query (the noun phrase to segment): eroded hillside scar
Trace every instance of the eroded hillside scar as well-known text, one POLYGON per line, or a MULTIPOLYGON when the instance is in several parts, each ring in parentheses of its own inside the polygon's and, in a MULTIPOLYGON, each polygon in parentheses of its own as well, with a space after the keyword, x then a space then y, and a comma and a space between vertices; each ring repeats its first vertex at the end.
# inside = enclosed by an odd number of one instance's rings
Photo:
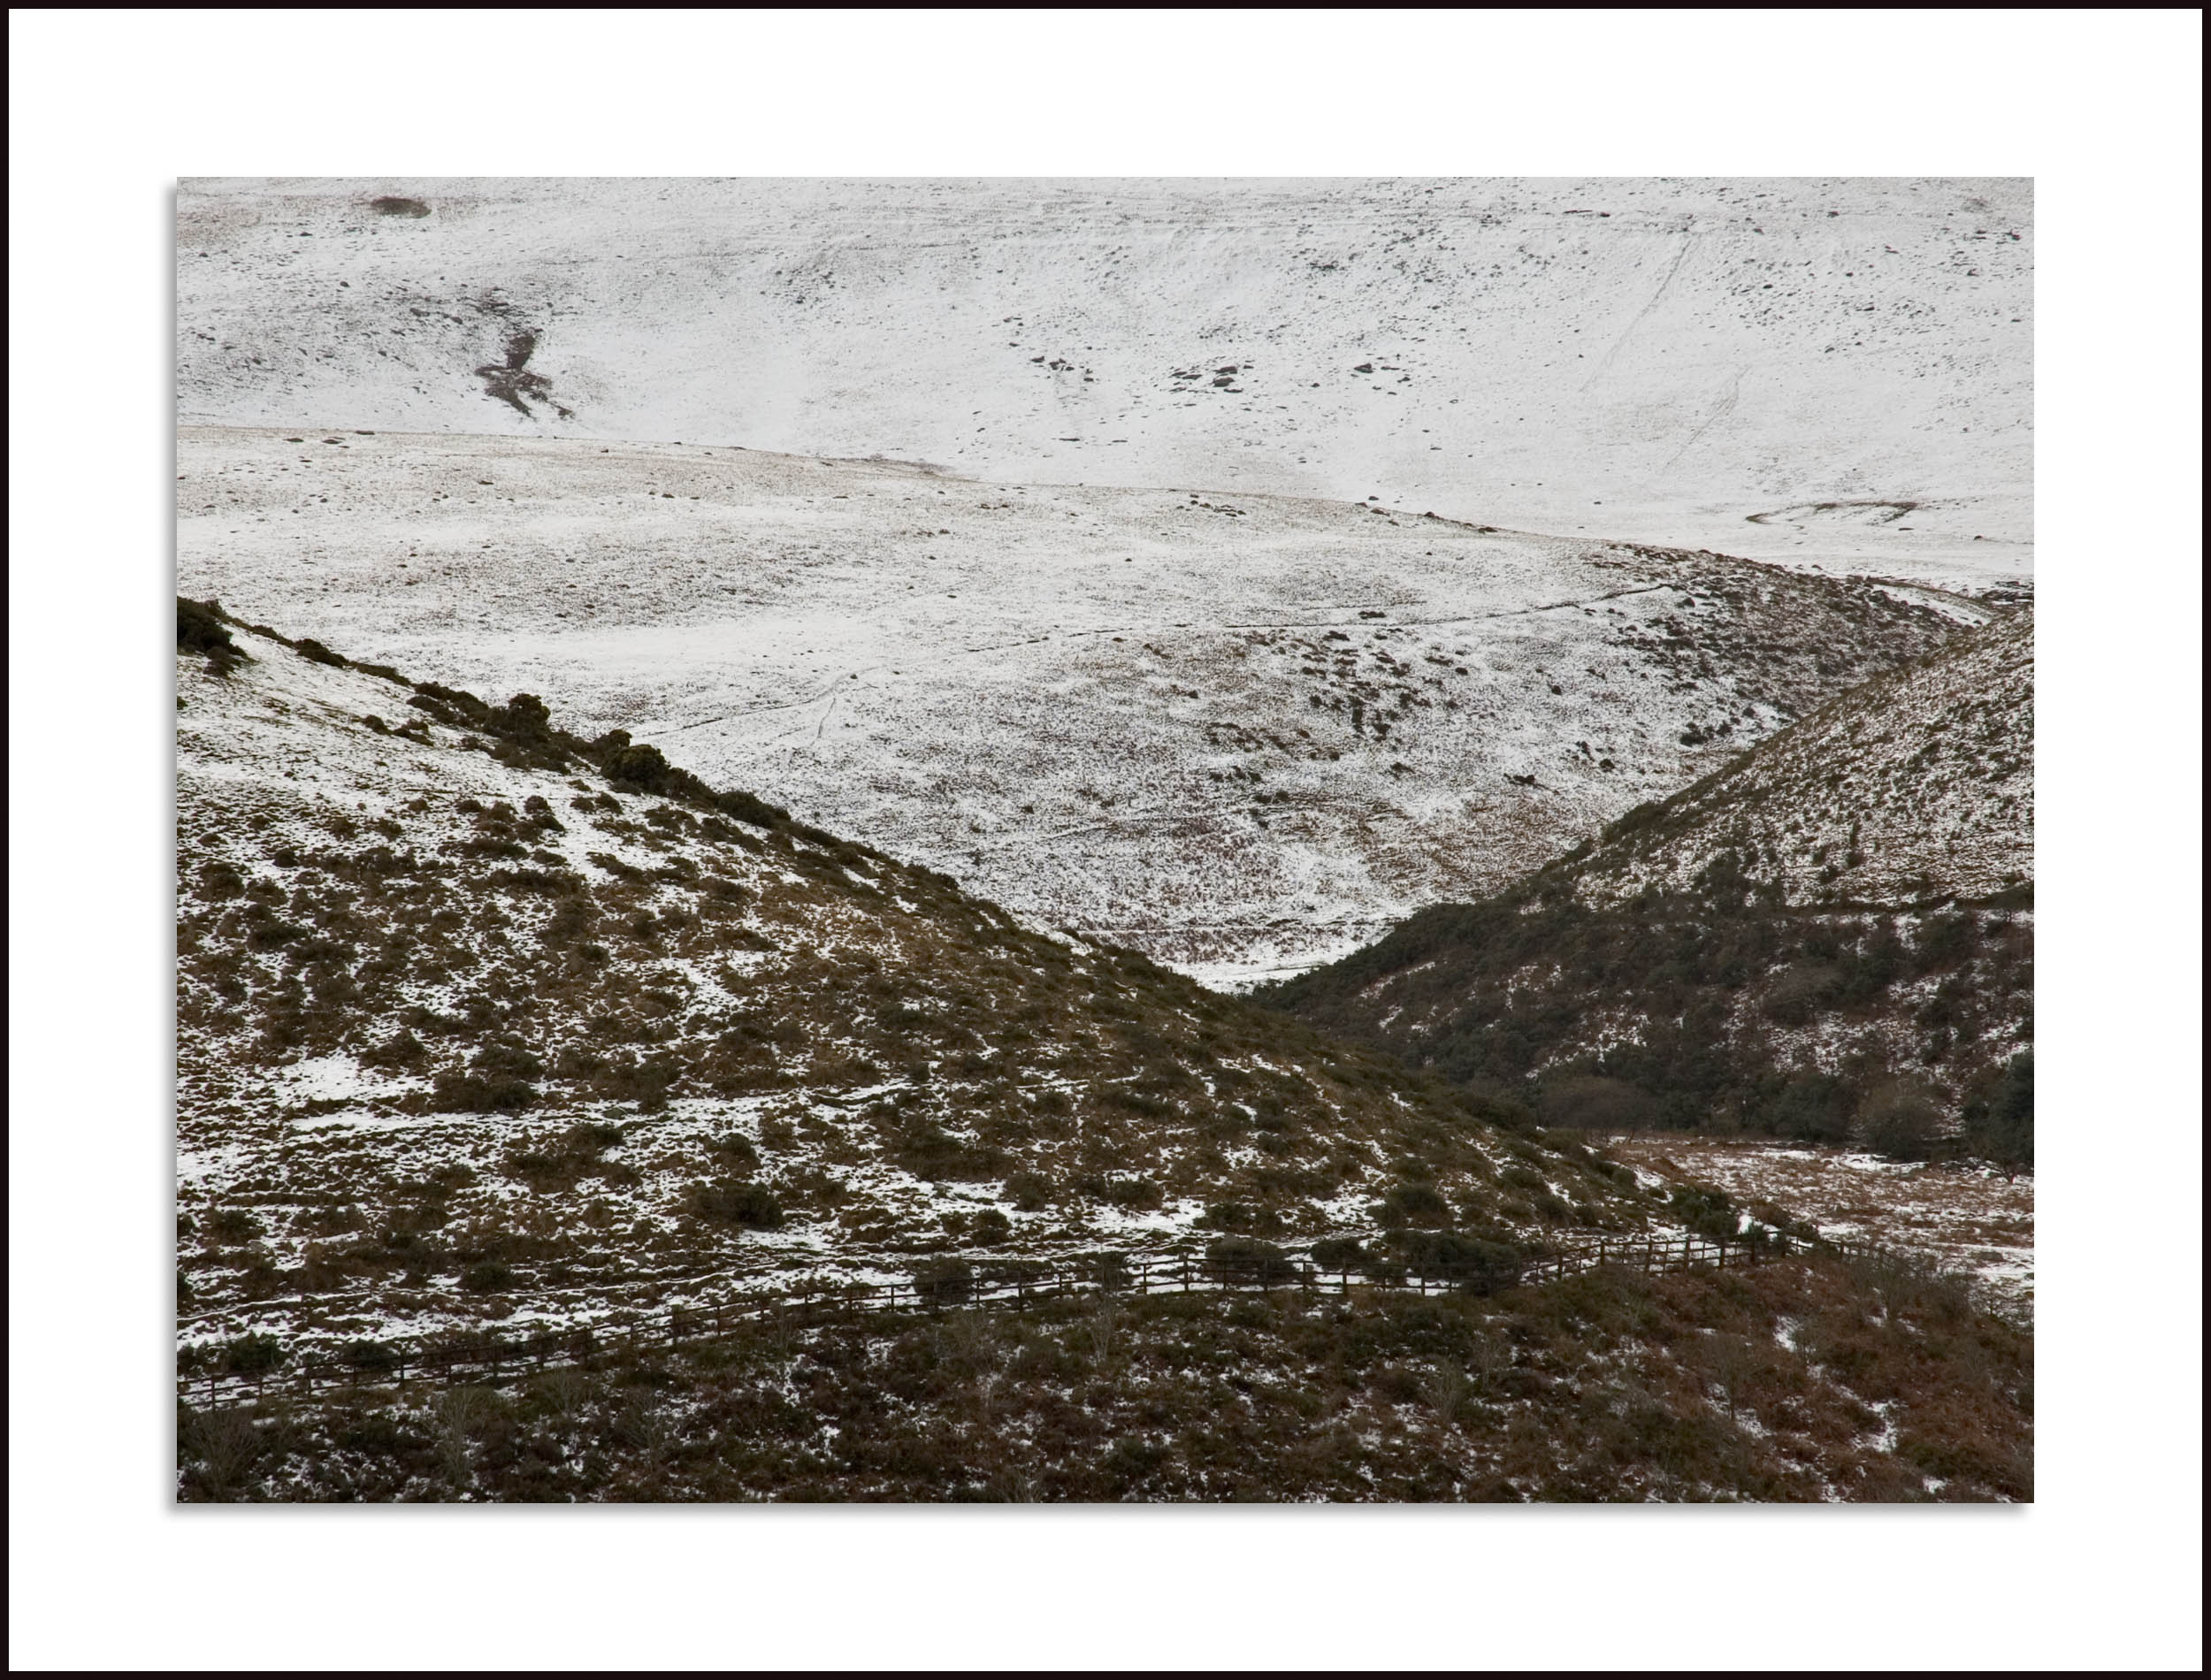
POLYGON ((475 369, 476 376, 484 380, 486 394, 508 404, 526 418, 538 418, 528 404, 532 399, 548 405, 563 419, 573 418, 573 410, 554 401, 549 378, 528 370, 527 365, 539 343, 539 334, 524 328, 509 335, 506 340, 502 364, 485 364, 475 369))

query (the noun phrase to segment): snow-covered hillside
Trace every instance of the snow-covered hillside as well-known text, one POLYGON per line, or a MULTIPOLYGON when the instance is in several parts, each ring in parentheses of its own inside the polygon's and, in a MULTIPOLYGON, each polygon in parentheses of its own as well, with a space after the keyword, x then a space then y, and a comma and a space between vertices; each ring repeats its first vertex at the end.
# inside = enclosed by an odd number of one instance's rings
POLYGON ((187 422, 653 440, 933 461, 983 480, 1363 498, 1500 526, 1660 543, 1978 587, 2029 576, 2032 202, 2024 179, 1647 179, 1247 181, 187 180, 179 196, 180 414, 187 422))
POLYGON ((1685 889, 1723 851, 1736 854, 1746 874, 1781 888, 1791 904, 1851 903, 1898 905, 1934 898, 1985 899, 2033 882, 2033 619, 2021 610, 1915 667, 1885 676, 1842 698, 1632 826, 1574 871, 1579 890, 1593 901, 1618 901, 1649 886, 1685 889))
POLYGON ((501 693, 535 691, 592 731, 619 726, 664 745, 715 783, 757 788, 812 821, 956 875, 1000 902, 1228 981, 1342 955, 1423 903, 1486 894, 1848 686, 1926 652, 1987 610, 1927 592, 1875 589, 1710 555, 1501 531, 1359 504, 1220 493, 1033 486, 697 445, 209 428, 180 440, 179 588, 358 654, 501 693))

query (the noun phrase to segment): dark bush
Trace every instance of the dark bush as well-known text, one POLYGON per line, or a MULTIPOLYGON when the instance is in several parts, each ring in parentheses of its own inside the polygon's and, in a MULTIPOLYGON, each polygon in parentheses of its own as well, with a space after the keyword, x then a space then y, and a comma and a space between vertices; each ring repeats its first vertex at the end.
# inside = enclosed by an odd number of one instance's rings
POLYGON ((1555 1126, 1583 1131, 1630 1132, 1654 1126, 1658 1117, 1658 1105, 1649 1094, 1622 1080, 1599 1076, 1580 1076, 1547 1082, 1542 1106, 1546 1121, 1555 1126))
POLYGON ((758 1152, 752 1142, 741 1134, 732 1133, 714 1139, 708 1147, 715 1152, 746 1166, 757 1165, 759 1159, 758 1152))
POLYGON ((234 1244, 249 1241, 262 1235, 264 1228, 261 1221, 249 1210, 239 1208, 225 1208, 214 1213, 209 1222, 211 1233, 224 1242, 234 1244))
POLYGON ((1003 1191, 1005 1197, 1016 1210, 1023 1211, 1041 1211, 1049 1205, 1053 1187, 1049 1180, 1034 1172, 1021 1172, 1011 1175, 1005 1181, 1003 1191))
POLYGON ((469 1266, 463 1274, 462 1282, 464 1288, 475 1293, 489 1293, 509 1288, 515 1283, 516 1275, 511 1266, 499 1260, 486 1260, 469 1266))
MULTIPOLYGON (((626 1130, 620 1125, 603 1122, 583 1121, 571 1126, 563 1135, 562 1142, 570 1153, 594 1157, 624 1142, 626 1130)), ((747 1158, 751 1158, 750 1145, 746 1145, 747 1158)))
POLYGON ((294 644, 295 650, 304 657, 314 662, 332 667, 344 667, 349 662, 314 638, 301 638, 294 644))
POLYGON ((724 813, 754 826, 764 829, 773 829, 790 820, 786 809, 770 805, 748 793, 731 790, 715 797, 715 803, 724 813))
POLYGON ((917 1293, 923 1301, 941 1305, 967 1300, 974 1291, 975 1275, 971 1264, 959 1257, 946 1257, 923 1262, 914 1269, 912 1277, 917 1293))
POLYGON ((1777 1023, 1791 1026, 1805 1026, 1817 1012, 1832 1004, 1842 991, 1843 975, 1834 966, 1823 963, 1799 964, 1784 970, 1770 986, 1761 1005, 1764 1013, 1777 1023))
POLYGON ((702 1218, 734 1225, 745 1229, 770 1230, 781 1227, 784 1214, 776 1196, 764 1186, 752 1180, 697 1187, 692 1195, 692 1210, 702 1218))
POLYGON ((1801 1073, 1791 1077, 1761 1114, 1763 1128, 1782 1136, 1813 1142, 1840 1142, 1847 1140, 1852 1128, 1856 1096, 1842 1081, 1827 1074, 1801 1073))
POLYGON ((1993 1089, 1968 1103, 1965 1113, 1965 1143, 1973 1152, 2010 1171, 2031 1171, 2033 1165, 2033 1060, 2031 1050, 2013 1057, 1995 1081, 1993 1089))
POLYGON ((969 1143, 948 1134, 931 1120, 911 1125, 891 1141, 891 1159, 915 1176, 936 1181, 977 1182, 999 1177, 1008 1161, 1004 1151, 988 1145, 969 1143))
POLYGON ((402 1028, 383 1044, 373 1047, 362 1054, 360 1059, 364 1065, 385 1068, 409 1066, 419 1063, 426 1054, 426 1049, 412 1032, 402 1028))
POLYGON ((1104 1180, 1099 1193, 1104 1200, 1116 1206, 1134 1210, 1153 1209, 1162 1205, 1165 1196, 1164 1188, 1147 1176, 1110 1178, 1104 1180))
POLYGON ((1258 1238, 1231 1236, 1215 1239, 1205 1249, 1205 1262, 1212 1275, 1231 1283, 1274 1284, 1289 1281, 1297 1276, 1297 1268, 1289 1256, 1279 1246, 1258 1238))
POLYGON ((1135 1275, 1128 1263, 1128 1256, 1123 1251, 1101 1251, 1082 1256, 1071 1264, 1069 1269, 1076 1275, 1088 1278, 1107 1290, 1126 1289, 1134 1280, 1135 1275))
POLYGON ((1014 1233, 1012 1223, 1003 1212, 994 1208, 986 1208, 975 1213, 970 1223, 969 1233, 971 1240, 980 1246, 993 1246, 1010 1240, 1014 1233))
POLYGON ((611 779, 654 792, 662 791, 668 784, 669 767, 661 750, 648 745, 624 745, 611 751, 602 761, 602 768, 611 779))
POLYGON ((1922 1091, 1903 1084, 1889 1084, 1870 1094, 1859 1107, 1862 1138, 1867 1147, 1894 1160, 1912 1161, 1925 1160, 1932 1153, 1939 1134, 1939 1115, 1933 1102, 1922 1091))
POLYGON ((432 1106, 439 1111, 481 1112, 515 1111, 532 1104, 538 1095, 534 1087, 522 1080, 511 1078, 486 1078, 449 1073, 438 1074, 433 1082, 432 1106))
POLYGON ((285 1363, 286 1354, 279 1340, 272 1334, 251 1333, 234 1339, 223 1350, 224 1369, 234 1374, 256 1374, 272 1370, 285 1363))
POLYGON ((180 596, 177 598, 177 645, 180 652, 204 654, 210 669, 224 676, 247 656, 235 645, 223 617, 219 604, 212 600, 202 603, 180 596))
POLYGON ((1247 1233, 1273 1228, 1277 1222, 1272 1215, 1239 1201, 1209 1204, 1196 1224, 1204 1228, 1234 1233, 1247 1233))
POLYGON ((363 1371, 381 1371, 394 1368, 398 1363, 398 1352, 387 1343, 371 1340, 357 1340, 346 1345, 341 1355, 347 1364, 363 1371))
POLYGON ((1449 1223, 1450 1212, 1447 1202, 1433 1185, 1415 1182, 1392 1186, 1375 1210, 1376 1218, 1386 1224, 1412 1226, 1441 1226, 1449 1223))
POLYGON ((1312 1245, 1311 1254, 1313 1264, 1322 1271, 1339 1273, 1362 1270, 1372 1258, 1362 1241, 1355 1238, 1335 1238, 1320 1241, 1312 1245))
POLYGON ((545 1065, 535 1055, 522 1047, 509 1044, 488 1044, 479 1049, 471 1060, 471 1071, 488 1078, 505 1077, 522 1080, 534 1080, 545 1074, 545 1065))
POLYGON ((1679 1187, 1672 1192, 1668 1208, 1687 1230, 1713 1241, 1734 1241, 1742 1221, 1730 1197, 1718 1189, 1697 1187, 1679 1187))
POLYGON ((595 1080, 595 1088, 601 1096, 613 1099, 636 1102, 641 1110, 653 1112, 665 1107, 669 1094, 681 1075, 677 1065, 663 1057, 643 1059, 611 1059, 595 1080))
POLYGON ((1385 1242, 1413 1276, 1451 1282, 1478 1294, 1517 1284, 1524 1260, 1520 1250, 1510 1244, 1442 1231, 1403 1230, 1386 1233, 1385 1242))

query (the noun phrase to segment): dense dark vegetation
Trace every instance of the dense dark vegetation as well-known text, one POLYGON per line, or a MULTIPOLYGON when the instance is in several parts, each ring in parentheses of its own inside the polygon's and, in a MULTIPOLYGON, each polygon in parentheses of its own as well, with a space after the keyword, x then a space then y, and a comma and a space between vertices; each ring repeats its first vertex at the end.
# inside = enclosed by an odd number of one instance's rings
POLYGON ((1396 1054, 1463 1086, 1526 1101, 1553 1125, 1620 1131, 1645 1126, 1752 1132, 1818 1142, 1863 1141, 1907 1157, 1958 1147, 1959 1122, 1974 1115, 1965 1143, 2008 1164, 2031 1161, 2031 1077, 2006 1071, 2031 1007, 2031 931, 2024 892, 1978 904, 1954 901, 1909 909, 1790 906, 1723 854, 1687 891, 1649 890, 1618 905, 1589 905, 1561 877, 1543 878, 1479 904, 1430 908, 1343 961, 1262 990, 1256 1000, 1396 1054), (1815 1034, 1840 1047, 1823 1065, 1810 1048, 1815 1034))

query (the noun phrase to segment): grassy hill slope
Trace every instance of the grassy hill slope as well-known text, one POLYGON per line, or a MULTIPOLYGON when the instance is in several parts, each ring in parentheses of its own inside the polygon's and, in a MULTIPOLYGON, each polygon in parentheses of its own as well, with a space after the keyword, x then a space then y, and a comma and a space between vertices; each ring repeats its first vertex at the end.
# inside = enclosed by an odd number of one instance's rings
POLYGON ((499 706, 179 606, 180 1263, 187 1342, 206 1346, 251 1330, 332 1340, 516 1319, 564 1323, 726 1293, 740 1277, 902 1276, 930 1255, 1029 1256, 1366 1234, 1405 1222, 1536 1247, 1571 1229, 1637 1229, 1655 1214, 1627 1173, 1533 1134, 1526 1119, 1160 969, 1134 952, 1055 937, 926 870, 837 839, 745 794, 716 793, 618 731, 583 741, 526 695, 499 706))

